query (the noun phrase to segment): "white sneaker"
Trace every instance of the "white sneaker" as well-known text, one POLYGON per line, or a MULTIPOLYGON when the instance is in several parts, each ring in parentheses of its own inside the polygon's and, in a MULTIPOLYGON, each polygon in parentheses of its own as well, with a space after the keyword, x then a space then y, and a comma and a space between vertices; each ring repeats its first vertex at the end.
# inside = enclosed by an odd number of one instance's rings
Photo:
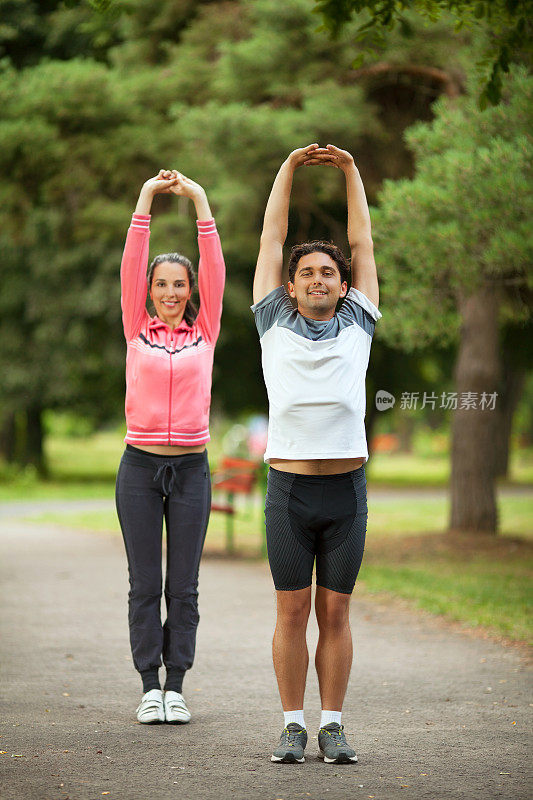
POLYGON ((145 724, 155 724, 165 722, 165 710, 163 702, 163 694, 161 689, 152 689, 144 694, 136 711, 138 722, 145 724))
POLYGON ((191 714, 186 705, 184 698, 180 693, 173 691, 166 691, 164 695, 164 709, 166 722, 171 723, 179 723, 183 724, 189 722, 191 718, 191 714))

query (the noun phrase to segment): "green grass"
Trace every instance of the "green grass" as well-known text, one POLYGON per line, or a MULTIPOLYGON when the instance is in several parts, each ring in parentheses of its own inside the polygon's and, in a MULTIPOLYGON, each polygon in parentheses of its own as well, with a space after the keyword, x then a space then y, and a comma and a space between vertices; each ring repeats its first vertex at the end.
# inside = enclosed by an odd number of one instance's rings
MULTIPOLYGON (((448 485, 450 475, 450 462, 448 454, 427 452, 424 448, 421 452, 415 452, 410 454, 400 453, 377 453, 373 455, 368 464, 367 471, 367 479, 374 485, 433 487, 448 485)), ((529 449, 517 450, 512 451, 510 462, 510 475, 508 480, 503 482, 522 485, 533 484, 533 451, 529 449)))
POLYGON ((488 631, 514 640, 531 642, 532 633, 528 612, 533 600, 533 591, 531 578, 533 563, 530 550, 526 557, 522 552, 514 556, 508 555, 501 561, 484 556, 470 559, 447 557, 415 560, 407 564, 394 562, 394 550, 390 558, 373 556, 370 550, 363 563, 360 575, 361 585, 366 592, 403 598, 416 607, 461 623, 466 627, 482 627, 488 631))
POLYGON ((114 498, 114 484, 108 482, 79 482, 67 483, 55 481, 44 481, 32 480, 32 482, 14 481, 4 484, 0 484, 0 502, 4 502, 30 500, 97 499, 114 498))
MULTIPOLYGON (((369 492, 369 537, 401 537, 415 534, 436 532, 446 530, 449 513, 449 497, 435 498, 405 498, 389 500, 380 497, 380 492, 372 493, 372 486, 369 492)), ((526 496, 501 496, 498 503, 500 519, 500 536, 508 536, 533 537, 532 511, 533 507, 533 494, 526 496)))
POLYGON ((372 456, 366 469, 368 482, 374 485, 435 487, 447 485, 450 470, 448 457, 441 454, 436 454, 432 456, 425 456, 414 454, 392 453, 377 453, 372 456))
POLYGON ((64 437, 48 437, 45 449, 51 475, 55 481, 72 482, 87 481, 114 482, 121 456, 125 446, 123 440, 126 431, 118 432, 101 432, 85 437, 68 438, 64 437))

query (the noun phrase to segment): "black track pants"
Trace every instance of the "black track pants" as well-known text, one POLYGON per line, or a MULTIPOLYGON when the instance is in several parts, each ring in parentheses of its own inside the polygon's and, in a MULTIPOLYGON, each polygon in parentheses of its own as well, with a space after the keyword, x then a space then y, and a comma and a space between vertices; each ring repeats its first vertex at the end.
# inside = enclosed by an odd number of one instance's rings
POLYGON ((162 658, 167 669, 185 673, 193 664, 198 620, 198 571, 210 512, 211 496, 210 474, 206 452, 169 457, 150 454, 128 445, 122 457, 116 482, 116 503, 128 560, 130 588, 129 595, 129 623, 131 648, 135 667, 140 673, 160 667, 162 658), (163 516, 166 524, 167 544, 167 565, 165 587, 167 617, 163 626, 161 618, 162 574, 162 528, 163 516))

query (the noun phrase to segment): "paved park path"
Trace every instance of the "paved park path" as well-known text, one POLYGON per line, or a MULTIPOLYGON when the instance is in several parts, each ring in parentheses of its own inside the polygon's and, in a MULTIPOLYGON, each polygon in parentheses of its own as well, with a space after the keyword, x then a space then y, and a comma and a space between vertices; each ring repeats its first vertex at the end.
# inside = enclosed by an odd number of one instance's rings
MULTIPOLYGON (((141 726, 133 715, 140 695, 129 653, 126 614, 127 575, 122 543, 118 537, 34 524, 4 517, 0 521, 2 692, 0 754, 1 800, 300 800, 493 799, 533 797, 533 785, 527 774, 527 733, 532 709, 531 682, 523 651, 462 633, 430 617, 354 595, 351 613, 356 655, 344 715, 348 738, 357 746, 358 765, 329 766, 315 758, 319 705, 316 678, 311 669, 305 706, 310 738, 304 765, 273 765, 268 758, 282 728, 282 718, 269 654, 275 607, 266 564, 208 559, 201 564, 200 621, 196 665, 183 687, 194 717, 188 726, 141 726)), ((316 627, 310 628, 310 647, 316 643, 316 627)))

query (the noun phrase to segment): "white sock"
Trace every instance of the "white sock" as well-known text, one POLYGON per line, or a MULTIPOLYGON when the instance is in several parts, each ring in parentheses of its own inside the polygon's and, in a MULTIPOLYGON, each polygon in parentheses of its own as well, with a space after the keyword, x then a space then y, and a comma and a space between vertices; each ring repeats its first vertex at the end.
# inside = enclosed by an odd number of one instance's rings
POLYGON ((305 729, 304 711, 303 710, 284 711, 284 721, 285 727, 291 723, 296 723, 305 729))
POLYGON ((320 727, 321 728, 330 723, 336 723, 341 724, 341 718, 342 712, 338 711, 322 710, 321 714, 320 727))

